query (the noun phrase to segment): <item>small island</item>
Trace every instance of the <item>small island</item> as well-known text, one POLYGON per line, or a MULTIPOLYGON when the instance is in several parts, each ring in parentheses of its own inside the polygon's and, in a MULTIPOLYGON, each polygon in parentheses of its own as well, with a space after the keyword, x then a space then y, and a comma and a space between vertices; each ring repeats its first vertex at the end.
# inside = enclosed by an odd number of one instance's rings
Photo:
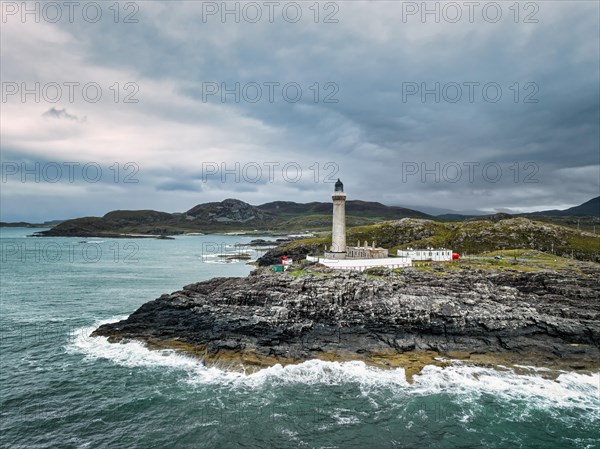
MULTIPOLYGON (((100 326, 92 335, 106 337, 114 343, 132 340, 144 341, 150 348, 178 350, 200 358, 203 363, 230 369, 250 371, 278 364, 298 363, 310 359, 333 361, 360 360, 379 367, 404 367, 409 378, 427 364, 445 364, 452 358, 490 366, 521 366, 547 367, 553 370, 591 370, 600 368, 600 265, 593 261, 562 257, 535 250, 521 249, 479 253, 476 257, 461 260, 450 251, 442 251, 440 259, 414 262, 410 257, 426 252, 397 250, 401 258, 375 247, 346 247, 342 186, 339 182, 335 192, 332 245, 322 245, 323 240, 283 242, 259 259, 258 268, 245 278, 216 278, 186 286, 181 290, 146 303, 125 320, 100 326), (284 254, 293 255, 294 263, 276 272, 271 267, 284 254), (343 261, 345 265, 331 266, 320 262, 334 260, 343 261), (325 259, 308 254, 325 248, 325 259)), ((385 226, 417 230, 419 223, 402 221, 385 226)), ((515 232, 522 222, 502 224, 502 232, 515 232)), ((594 245, 600 241, 597 236, 587 236, 594 245)))
POLYGON ((217 278, 194 284, 145 304, 125 320, 100 326, 92 335, 108 337, 111 342, 142 340, 152 348, 172 348, 199 357, 206 363, 228 369, 253 370, 277 364, 297 363, 308 359, 337 360, 360 360, 382 367, 404 366, 409 374, 417 372, 426 364, 441 363, 439 358, 468 359, 475 363, 506 365, 515 364, 571 370, 587 370, 600 368, 600 271, 595 264, 552 259, 539 254, 530 256, 535 262, 519 269, 487 262, 443 267, 438 265, 394 270, 382 268, 362 272, 326 269, 314 265, 276 274, 268 268, 258 268, 246 278, 217 278))

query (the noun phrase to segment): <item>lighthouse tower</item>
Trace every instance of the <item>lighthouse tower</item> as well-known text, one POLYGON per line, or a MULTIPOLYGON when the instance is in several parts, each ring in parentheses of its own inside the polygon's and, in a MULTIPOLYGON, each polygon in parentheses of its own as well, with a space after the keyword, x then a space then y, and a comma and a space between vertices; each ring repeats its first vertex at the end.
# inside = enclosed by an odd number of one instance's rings
POLYGON ((327 254, 330 257, 343 260, 346 256, 346 240, 345 217, 345 207, 346 195, 343 190, 343 184, 339 178, 335 184, 334 194, 332 195, 333 205, 332 241, 331 251, 327 254))

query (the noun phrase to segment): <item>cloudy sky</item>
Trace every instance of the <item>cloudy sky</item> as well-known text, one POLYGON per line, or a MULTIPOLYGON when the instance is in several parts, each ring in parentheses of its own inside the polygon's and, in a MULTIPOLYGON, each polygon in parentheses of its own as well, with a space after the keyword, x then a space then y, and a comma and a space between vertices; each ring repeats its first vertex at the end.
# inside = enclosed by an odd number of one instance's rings
POLYGON ((487 2, 426 2, 404 2, 398 1, 266 2, 137 1, 115 2, 80 2, 71 11, 65 3, 28 2, 26 12, 21 2, 2 2, 1 49, 2 66, 1 141, 2 156, 1 221, 38 221, 102 214, 115 209, 151 209, 182 212, 199 203, 235 197, 255 205, 274 200, 328 201, 337 176, 343 180, 349 199, 373 200, 392 205, 423 206, 452 210, 525 211, 575 206, 600 194, 600 93, 599 2, 591 1, 487 2))

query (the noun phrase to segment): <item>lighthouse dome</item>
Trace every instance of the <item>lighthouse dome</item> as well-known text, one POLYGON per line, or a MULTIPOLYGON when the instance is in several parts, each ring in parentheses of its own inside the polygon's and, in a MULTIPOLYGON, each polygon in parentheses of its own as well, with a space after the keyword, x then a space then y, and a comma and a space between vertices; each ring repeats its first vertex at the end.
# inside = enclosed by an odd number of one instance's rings
POLYGON ((335 184, 335 192, 343 192, 343 184, 340 180, 339 177, 337 181, 335 184))

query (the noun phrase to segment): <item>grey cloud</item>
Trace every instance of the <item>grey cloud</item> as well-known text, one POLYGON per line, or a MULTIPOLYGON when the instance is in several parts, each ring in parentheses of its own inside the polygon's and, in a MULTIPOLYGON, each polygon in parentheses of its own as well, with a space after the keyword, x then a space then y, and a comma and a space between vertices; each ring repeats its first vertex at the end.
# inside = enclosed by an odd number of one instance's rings
MULTIPOLYGON (((272 134, 255 131, 257 154, 234 148, 227 136, 216 146, 229 150, 236 162, 297 161, 305 168, 314 163, 336 162, 348 193, 353 198, 397 204, 418 204, 451 209, 537 208, 541 205, 577 205, 599 194, 600 94, 598 6, 583 2, 540 2, 539 24, 515 24, 510 17, 497 24, 401 23, 400 2, 340 2, 339 24, 239 23, 201 22, 200 7, 193 2, 140 4, 140 22, 134 26, 103 21, 92 27, 87 24, 65 25, 64 29, 86 44, 89 61, 111 69, 123 69, 159 81, 174 81, 191 103, 202 101, 202 83, 297 82, 305 89, 303 99, 294 104, 283 101, 235 102, 212 98, 209 103, 271 127, 272 134), (463 98, 458 103, 422 101, 417 94, 403 101, 402 83, 472 83, 497 82, 502 88, 503 97, 498 103, 485 102, 480 93, 472 103, 463 98), (464 177, 458 182, 422 180, 417 176, 402 180, 403 163, 431 166, 450 163, 500 163, 504 176, 494 183, 479 175, 471 182, 464 177), (339 85, 338 103, 313 102, 311 85, 331 81, 339 85), (537 183, 522 183, 526 163, 538 166, 537 183), (536 84, 538 103, 523 103, 528 81, 536 84), (513 163, 521 170, 519 182, 514 182, 513 163), (515 83, 519 83, 519 102, 513 100, 515 83)), ((311 183, 269 183, 264 176, 257 183, 235 182, 230 175, 223 184, 218 174, 205 185, 197 173, 178 166, 178 179, 165 182, 161 172, 144 172, 145 182, 164 194, 202 191, 216 201, 238 193, 245 201, 256 203, 282 199, 292 191, 296 201, 328 201, 330 186, 311 183)), ((165 122, 212 124, 232 133, 242 125, 209 107, 195 113, 152 102, 152 92, 139 92, 148 115, 164 117, 165 122)), ((221 162, 224 153, 198 147, 197 160, 221 162)), ((184 210, 190 198, 178 196, 176 206, 184 210)), ((53 115, 72 116, 65 110, 49 109, 53 115)), ((131 204, 137 199, 137 192, 131 192, 131 204)), ((157 198, 157 207, 169 202, 157 198)))
POLYGON ((201 187, 195 183, 187 181, 178 181, 172 180, 174 181, 168 181, 160 183, 156 186, 156 190, 163 191, 183 191, 198 192, 202 191, 201 187))
POLYGON ((57 107, 52 107, 44 113, 42 115, 45 117, 59 119, 64 119, 78 121, 84 121, 87 119, 84 117, 81 119, 77 116, 67 112, 66 108, 60 109, 55 108, 57 107))

